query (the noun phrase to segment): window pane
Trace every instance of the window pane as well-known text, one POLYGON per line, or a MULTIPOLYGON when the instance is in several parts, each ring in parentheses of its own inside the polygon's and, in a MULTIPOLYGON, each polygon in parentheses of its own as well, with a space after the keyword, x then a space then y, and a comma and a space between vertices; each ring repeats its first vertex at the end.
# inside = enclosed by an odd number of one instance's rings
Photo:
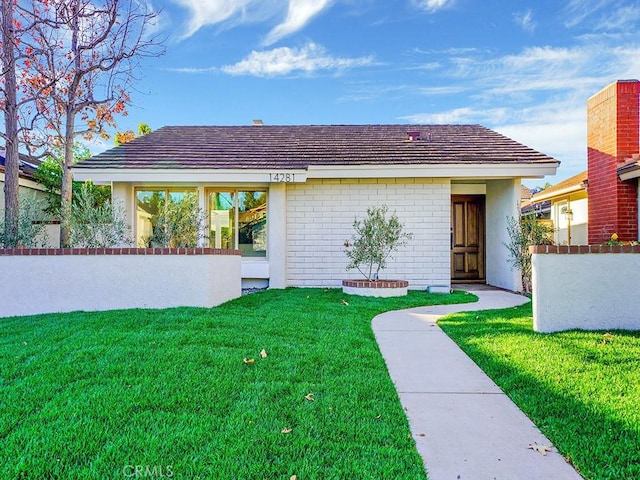
POLYGON ((235 200, 233 192, 211 192, 209 195, 209 238, 210 246, 214 248, 235 249, 235 231, 234 227, 235 217, 235 200))
POLYGON ((163 190, 138 190, 136 193, 137 206, 136 227, 136 243, 138 247, 153 247, 151 239, 153 235, 153 221, 158 212, 160 207, 165 204, 166 198, 166 192, 163 190))
POLYGON ((266 228, 267 218, 267 196, 266 191, 243 191, 238 193, 238 206, 239 210, 238 219, 238 229, 239 247, 242 251, 244 256, 255 256, 262 257, 266 256, 267 238, 267 232, 266 228))

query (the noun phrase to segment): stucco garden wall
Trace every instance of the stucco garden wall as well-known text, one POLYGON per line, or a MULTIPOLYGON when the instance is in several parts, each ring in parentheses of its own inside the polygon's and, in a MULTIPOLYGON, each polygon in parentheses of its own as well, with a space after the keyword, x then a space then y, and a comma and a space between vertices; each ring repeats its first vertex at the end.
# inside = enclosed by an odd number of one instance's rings
POLYGON ((423 289, 429 287, 443 287, 448 290, 450 283, 450 184, 448 179, 324 179, 320 180, 308 180, 305 184, 287 184, 287 233, 287 277, 289 286, 316 286, 339 287, 342 280, 363 278, 359 272, 345 269, 348 262, 344 252, 344 242, 352 237, 353 230, 352 225, 355 217, 363 218, 368 207, 386 204, 391 212, 395 211, 408 232, 414 233, 407 247, 401 248, 382 273, 380 278, 409 281, 409 289, 423 289))
POLYGON ((532 285, 534 330, 540 332, 553 332, 573 329, 596 330, 629 329, 640 330, 640 297, 636 293, 636 287, 640 282, 640 246, 538 246, 532 247, 532 285))
POLYGON ((0 317, 81 310, 90 311, 136 308, 165 308, 181 306, 212 307, 241 296, 240 251, 199 248, 185 249, 154 249, 116 248, 112 249, 18 249, 0 250, 0 282, 3 286, 3 293, 0 297, 0 317))

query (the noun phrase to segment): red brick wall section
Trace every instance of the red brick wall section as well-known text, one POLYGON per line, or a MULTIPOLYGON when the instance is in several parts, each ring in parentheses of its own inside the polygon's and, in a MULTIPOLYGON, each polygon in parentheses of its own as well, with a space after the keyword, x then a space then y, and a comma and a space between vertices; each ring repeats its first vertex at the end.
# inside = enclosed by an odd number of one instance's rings
POLYGON ((67 248, 63 249, 43 248, 20 248, 0 249, 0 256, 12 256, 21 255, 25 256, 62 255, 241 255, 242 251, 238 250, 207 248, 201 248, 196 248, 67 248))
POLYGON ((612 253, 616 254, 625 253, 629 253, 640 254, 640 245, 574 245, 570 246, 544 245, 529 246, 529 252, 533 254, 589 254, 612 253))
POLYGON ((638 241, 638 219, 637 182, 621 182, 616 174, 619 163, 640 151, 640 82, 636 80, 614 82, 588 100, 587 106, 588 120, 587 130, 588 162, 588 208, 589 212, 588 235, 588 244, 600 244, 610 239, 611 234, 617 233, 620 241, 638 241))

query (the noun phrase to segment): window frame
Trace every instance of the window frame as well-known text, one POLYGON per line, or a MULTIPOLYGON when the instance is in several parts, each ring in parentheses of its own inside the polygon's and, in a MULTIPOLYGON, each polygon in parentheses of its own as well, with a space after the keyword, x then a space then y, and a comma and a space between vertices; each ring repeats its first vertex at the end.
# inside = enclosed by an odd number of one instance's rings
POLYGON ((234 200, 234 230, 233 234, 234 240, 234 249, 239 249, 239 233, 240 229, 239 216, 240 211, 239 204, 239 192, 265 192, 266 196, 266 217, 267 215, 266 228, 267 244, 264 256, 242 256, 243 259, 252 260, 268 260, 270 244, 268 240, 269 234, 269 223, 268 219, 269 213, 269 188, 265 186, 244 186, 246 185, 228 187, 230 186, 219 185, 219 186, 205 187, 204 191, 205 209, 205 216, 206 218, 204 227, 207 233, 206 238, 206 244, 210 247, 210 195, 213 193, 232 193, 234 200))
POLYGON ((147 185, 149 186, 140 185, 138 186, 134 186, 133 193, 133 213, 132 218, 134 226, 133 231, 135 245, 138 246, 138 200, 137 193, 140 191, 164 191, 165 197, 165 204, 170 201, 170 192, 193 193, 199 196, 199 190, 197 186, 169 186, 147 185))

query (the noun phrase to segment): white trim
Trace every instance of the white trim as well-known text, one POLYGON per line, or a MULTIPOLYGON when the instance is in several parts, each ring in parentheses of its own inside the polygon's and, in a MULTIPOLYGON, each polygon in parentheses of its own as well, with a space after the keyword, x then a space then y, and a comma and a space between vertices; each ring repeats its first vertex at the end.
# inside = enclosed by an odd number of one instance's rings
MULTIPOLYGON (((44 186, 32 180, 22 177, 24 176, 19 176, 19 186, 22 187, 40 191, 45 192, 47 191, 44 186)), ((5 180, 5 172, 0 172, 0 183, 4 184, 5 180)))
POLYGON ((636 178, 640 178, 640 168, 636 167, 640 166, 640 162, 638 162, 635 166, 636 168, 627 172, 623 173, 619 175, 620 180, 623 181, 631 180, 636 178))
POLYGON ((288 183, 305 183, 307 178, 307 172, 302 169, 291 170, 275 169, 192 169, 183 168, 161 169, 145 168, 127 169, 106 168, 98 169, 72 168, 74 178, 80 181, 91 180, 95 183, 116 182, 173 183, 243 183, 259 183, 263 184, 274 183, 286 183, 284 182, 271 182, 272 175, 286 173, 295 175, 288 183))
POLYGON ((581 182, 580 184, 574 185, 558 190, 553 191, 546 193, 543 191, 531 197, 531 202, 534 203, 538 202, 543 201, 557 197, 566 196, 575 193, 584 192, 585 189, 581 182))
POLYGON ((335 166, 309 165, 307 178, 414 178, 418 177, 433 178, 486 179, 524 177, 543 177, 547 175, 555 175, 559 164, 552 162, 547 163, 506 165, 502 164, 459 164, 399 165, 392 164, 382 165, 335 166))
POLYGON ((196 169, 176 168, 168 169, 138 168, 134 169, 114 168, 73 168, 74 178, 79 181, 91 180, 97 183, 112 182, 185 183, 246 183, 250 182, 265 183, 305 183, 307 179, 340 178, 412 178, 421 177, 430 178, 491 179, 521 177, 528 178, 541 178, 547 175, 555 175, 558 167, 556 162, 532 164, 488 164, 484 163, 462 164, 399 165, 395 164, 377 165, 309 165, 308 170, 300 169, 289 170, 279 169, 196 169), (286 173, 296 175, 293 179, 287 182, 271 182, 272 175, 286 173))

